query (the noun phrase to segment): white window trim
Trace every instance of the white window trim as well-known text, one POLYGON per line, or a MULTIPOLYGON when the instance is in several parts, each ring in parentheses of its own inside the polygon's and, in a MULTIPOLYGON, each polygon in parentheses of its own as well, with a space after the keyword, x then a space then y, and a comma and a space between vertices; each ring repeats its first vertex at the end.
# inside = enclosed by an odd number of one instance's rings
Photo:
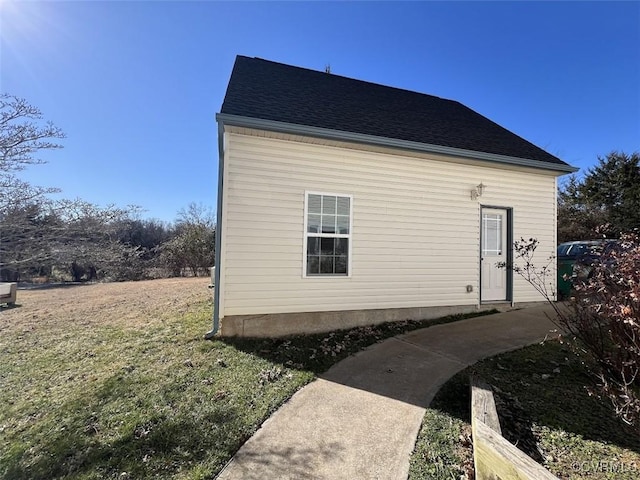
POLYGON ((305 191, 304 205, 303 234, 303 242, 302 255, 303 259, 302 266, 302 278, 335 280, 342 278, 350 278, 352 275, 352 255, 353 233, 353 195, 349 194, 315 191, 305 191), (331 236, 335 238, 345 238, 349 239, 348 254, 347 275, 335 274, 307 275, 307 257, 308 227, 308 203, 310 195, 320 195, 327 196, 346 197, 350 199, 349 224, 349 234, 336 234, 331 236))

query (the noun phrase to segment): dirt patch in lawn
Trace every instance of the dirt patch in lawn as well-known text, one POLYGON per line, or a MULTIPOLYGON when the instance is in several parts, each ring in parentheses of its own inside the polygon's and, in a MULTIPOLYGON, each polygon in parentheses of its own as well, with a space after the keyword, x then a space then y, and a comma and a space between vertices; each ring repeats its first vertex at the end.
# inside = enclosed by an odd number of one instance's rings
POLYGON ((207 288, 210 282, 208 276, 197 278, 178 278, 131 282, 86 284, 18 291, 16 306, 12 308, 1 308, 0 333, 17 328, 32 329, 47 329, 62 325, 108 325, 137 328, 145 327, 164 318, 182 315, 188 311, 191 306, 201 303, 211 298, 211 290, 207 288))

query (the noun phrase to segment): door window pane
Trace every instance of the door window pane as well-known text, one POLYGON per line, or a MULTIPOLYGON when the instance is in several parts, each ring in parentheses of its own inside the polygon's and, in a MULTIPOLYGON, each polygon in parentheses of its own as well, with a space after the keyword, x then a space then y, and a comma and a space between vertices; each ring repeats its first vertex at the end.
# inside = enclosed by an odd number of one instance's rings
POLYGON ((502 254, 502 215, 498 214, 483 214, 482 248, 484 255, 493 254, 502 254))

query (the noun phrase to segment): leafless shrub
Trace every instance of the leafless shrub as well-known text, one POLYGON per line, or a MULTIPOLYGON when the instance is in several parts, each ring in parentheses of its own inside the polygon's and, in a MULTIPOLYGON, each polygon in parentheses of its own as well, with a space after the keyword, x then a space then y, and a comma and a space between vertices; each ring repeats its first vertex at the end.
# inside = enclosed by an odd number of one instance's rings
POLYGON ((580 266, 589 274, 573 278, 574 293, 565 305, 554 302, 555 290, 549 280, 553 257, 541 267, 536 267, 532 259, 538 243, 536 239, 522 240, 514 243, 516 261, 512 265, 502 264, 502 268, 509 268, 524 278, 545 297, 553 307, 556 315, 552 319, 564 333, 565 337, 577 352, 587 360, 585 364, 595 380, 595 385, 588 387, 591 393, 611 402, 618 416, 640 434, 640 237, 635 233, 623 234, 619 241, 609 243, 606 247, 594 253, 587 263, 580 266))

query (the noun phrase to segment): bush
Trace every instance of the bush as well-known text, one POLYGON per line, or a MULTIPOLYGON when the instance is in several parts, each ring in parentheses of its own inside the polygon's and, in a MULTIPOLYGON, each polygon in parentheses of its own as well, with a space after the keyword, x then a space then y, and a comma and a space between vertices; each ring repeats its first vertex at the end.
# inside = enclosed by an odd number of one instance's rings
POLYGON ((634 426, 640 434, 640 240, 637 234, 625 234, 615 246, 594 259, 590 277, 574 282, 575 294, 571 299, 572 315, 567 317, 563 323, 567 329, 584 347, 588 353, 598 363, 599 371, 595 373, 599 381, 599 394, 610 399, 616 410, 624 421, 634 426))
POLYGON ((555 293, 549 278, 549 262, 539 269, 535 267, 532 258, 538 242, 534 239, 515 241, 516 264, 503 267, 510 268, 529 282, 553 305, 556 315, 554 321, 569 338, 569 342, 579 355, 589 356, 595 366, 591 372, 596 384, 588 388, 590 392, 612 403, 619 417, 640 434, 640 237, 636 234, 626 234, 602 252, 597 253, 590 263, 590 273, 588 277, 574 280, 574 292, 565 307, 554 302, 555 293))

